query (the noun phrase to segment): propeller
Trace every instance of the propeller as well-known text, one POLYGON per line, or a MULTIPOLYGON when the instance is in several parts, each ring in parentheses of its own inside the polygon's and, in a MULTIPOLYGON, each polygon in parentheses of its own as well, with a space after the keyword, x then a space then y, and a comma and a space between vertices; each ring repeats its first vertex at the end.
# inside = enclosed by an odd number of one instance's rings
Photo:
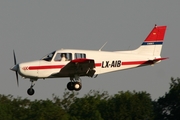
POLYGON ((13 49, 14 62, 14 67, 11 69, 14 70, 16 74, 17 86, 19 86, 18 71, 19 64, 18 66, 16 62, 16 57, 15 52, 13 49))

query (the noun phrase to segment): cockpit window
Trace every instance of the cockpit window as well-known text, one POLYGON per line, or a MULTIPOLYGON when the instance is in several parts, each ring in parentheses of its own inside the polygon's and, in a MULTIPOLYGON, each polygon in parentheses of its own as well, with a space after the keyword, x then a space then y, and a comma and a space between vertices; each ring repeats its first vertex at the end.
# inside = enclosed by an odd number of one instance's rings
POLYGON ((55 51, 51 53, 42 58, 41 60, 50 61, 51 61, 55 53, 55 51))
POLYGON ((72 60, 72 54, 70 53, 57 53, 54 59, 54 61, 68 61, 72 60))

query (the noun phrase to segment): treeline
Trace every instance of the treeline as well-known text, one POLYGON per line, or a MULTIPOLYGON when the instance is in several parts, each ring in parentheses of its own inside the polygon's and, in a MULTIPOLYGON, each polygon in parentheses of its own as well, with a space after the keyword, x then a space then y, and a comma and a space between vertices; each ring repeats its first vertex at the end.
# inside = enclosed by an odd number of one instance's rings
POLYGON ((180 78, 171 78, 169 90, 165 95, 156 100, 152 100, 150 94, 144 91, 140 92, 132 91, 134 92, 127 91, 125 92, 121 91, 114 95, 110 95, 106 92, 101 92, 92 90, 81 98, 78 98, 78 92, 71 92, 66 89, 62 98, 55 95, 53 95, 51 101, 50 99, 44 100, 36 100, 32 101, 28 99, 15 98, 11 95, 0 95, 0 120, 179 120, 180 118, 180 78))

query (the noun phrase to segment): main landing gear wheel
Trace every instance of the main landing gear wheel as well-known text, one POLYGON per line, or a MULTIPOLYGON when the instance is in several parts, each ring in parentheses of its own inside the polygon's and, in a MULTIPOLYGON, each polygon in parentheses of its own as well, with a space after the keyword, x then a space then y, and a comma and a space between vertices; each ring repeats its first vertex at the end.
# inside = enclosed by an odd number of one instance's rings
POLYGON ((73 90, 78 91, 82 88, 82 86, 80 82, 69 82, 67 85, 67 89, 71 91, 73 90))
POLYGON ((75 91, 79 91, 82 87, 81 83, 79 82, 75 82, 74 85, 74 89, 75 91))
POLYGON ((73 76, 75 77, 70 77, 70 81, 67 85, 67 89, 71 91, 73 90, 78 91, 82 88, 82 85, 80 77, 77 75, 73 76))
POLYGON ((68 90, 72 91, 73 89, 74 91, 74 82, 69 82, 67 85, 68 90))

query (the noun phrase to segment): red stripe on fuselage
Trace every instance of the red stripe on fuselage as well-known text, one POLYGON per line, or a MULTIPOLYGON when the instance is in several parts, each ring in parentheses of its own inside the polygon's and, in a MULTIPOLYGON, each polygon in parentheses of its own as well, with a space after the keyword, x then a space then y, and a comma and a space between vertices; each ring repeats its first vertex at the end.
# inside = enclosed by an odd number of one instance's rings
MULTIPOLYGON (((61 69, 66 65, 48 65, 46 66, 29 66, 28 70, 36 70, 51 69, 61 69)), ((154 61, 129 61, 125 62, 122 62, 121 65, 149 65, 154 63, 154 61)), ((101 67, 103 65, 100 63, 95 63, 96 68, 97 67, 101 67)), ((163 59, 157 59, 157 61, 161 60, 165 60, 163 59)))
POLYGON ((47 69, 60 69, 64 67, 64 65, 49 65, 47 66, 31 66, 30 65, 29 70, 34 70, 47 69))
POLYGON ((101 63, 95 63, 96 68, 97 67, 101 67, 101 63))
POLYGON ((145 64, 150 65, 148 64, 153 64, 153 61, 129 61, 127 62, 122 62, 122 65, 147 65, 145 64))
MULTIPOLYGON (((66 65, 48 65, 46 66, 29 66, 28 70, 37 70, 50 69, 61 69, 66 65)), ((100 67, 101 65, 101 63, 95 63, 96 68, 97 67, 100 67)))

